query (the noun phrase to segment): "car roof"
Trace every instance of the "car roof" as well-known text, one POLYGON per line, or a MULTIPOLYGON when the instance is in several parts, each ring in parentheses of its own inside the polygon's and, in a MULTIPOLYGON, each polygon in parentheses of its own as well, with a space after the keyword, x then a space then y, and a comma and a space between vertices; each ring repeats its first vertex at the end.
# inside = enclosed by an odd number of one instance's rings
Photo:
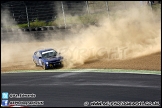
POLYGON ((46 48, 48 49, 41 49, 36 51, 42 52, 51 50, 55 50, 51 48, 46 48))

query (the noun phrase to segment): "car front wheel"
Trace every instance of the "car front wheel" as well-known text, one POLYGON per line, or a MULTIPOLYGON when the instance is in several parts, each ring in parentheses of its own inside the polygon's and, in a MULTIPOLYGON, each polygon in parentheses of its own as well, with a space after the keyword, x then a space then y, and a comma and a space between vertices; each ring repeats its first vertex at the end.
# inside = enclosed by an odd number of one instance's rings
POLYGON ((46 70, 48 69, 46 65, 43 63, 43 69, 46 70))

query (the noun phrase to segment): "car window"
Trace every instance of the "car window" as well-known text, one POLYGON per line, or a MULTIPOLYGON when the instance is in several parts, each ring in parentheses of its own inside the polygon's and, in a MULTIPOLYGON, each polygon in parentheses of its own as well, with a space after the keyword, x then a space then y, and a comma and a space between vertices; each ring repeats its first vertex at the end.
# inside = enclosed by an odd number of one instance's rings
POLYGON ((34 55, 38 54, 36 53, 38 52, 34 52, 34 55))
POLYGON ((53 50, 48 50, 50 51, 46 51, 42 52, 42 56, 43 58, 47 58, 56 56, 57 52, 53 50))
POLYGON ((37 52, 36 55, 37 57, 41 57, 41 56, 40 52, 37 52))

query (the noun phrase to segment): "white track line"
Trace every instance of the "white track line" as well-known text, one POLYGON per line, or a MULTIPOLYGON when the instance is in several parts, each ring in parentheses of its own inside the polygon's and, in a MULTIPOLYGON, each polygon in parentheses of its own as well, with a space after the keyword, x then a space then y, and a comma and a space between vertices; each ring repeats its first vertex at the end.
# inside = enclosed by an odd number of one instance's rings
POLYGON ((50 86, 54 85, 52 86, 56 85, 60 86, 64 85, 68 85, 81 86, 107 86, 122 87, 130 87, 145 88, 153 88, 158 89, 162 88, 159 86, 153 85, 155 86, 143 85, 135 85, 131 84, 133 85, 127 84, 113 83, 95 83, 97 82, 93 83, 90 82, 86 83, 88 82, 84 83, 79 83, 77 84, 72 82, 70 83, 66 84, 68 83, 59 83, 45 84, 27 84, 29 85, 23 84, 1 84, 1 86, 50 86))

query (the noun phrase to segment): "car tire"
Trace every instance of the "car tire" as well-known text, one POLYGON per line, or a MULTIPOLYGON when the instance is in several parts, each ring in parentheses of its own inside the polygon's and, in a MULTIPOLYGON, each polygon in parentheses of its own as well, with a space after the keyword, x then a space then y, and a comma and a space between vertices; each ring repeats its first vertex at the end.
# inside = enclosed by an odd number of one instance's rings
POLYGON ((47 70, 47 68, 45 64, 43 62, 43 69, 46 70, 47 70))
POLYGON ((59 69, 64 67, 65 66, 61 63, 58 67, 59 69))
POLYGON ((35 65, 37 68, 39 65, 38 66, 36 62, 35 65))
POLYGON ((65 66, 64 65, 62 62, 60 66, 61 68, 65 66))
POLYGON ((33 62, 34 62, 36 67, 40 66, 38 65, 37 64, 34 60, 33 58, 33 62))

